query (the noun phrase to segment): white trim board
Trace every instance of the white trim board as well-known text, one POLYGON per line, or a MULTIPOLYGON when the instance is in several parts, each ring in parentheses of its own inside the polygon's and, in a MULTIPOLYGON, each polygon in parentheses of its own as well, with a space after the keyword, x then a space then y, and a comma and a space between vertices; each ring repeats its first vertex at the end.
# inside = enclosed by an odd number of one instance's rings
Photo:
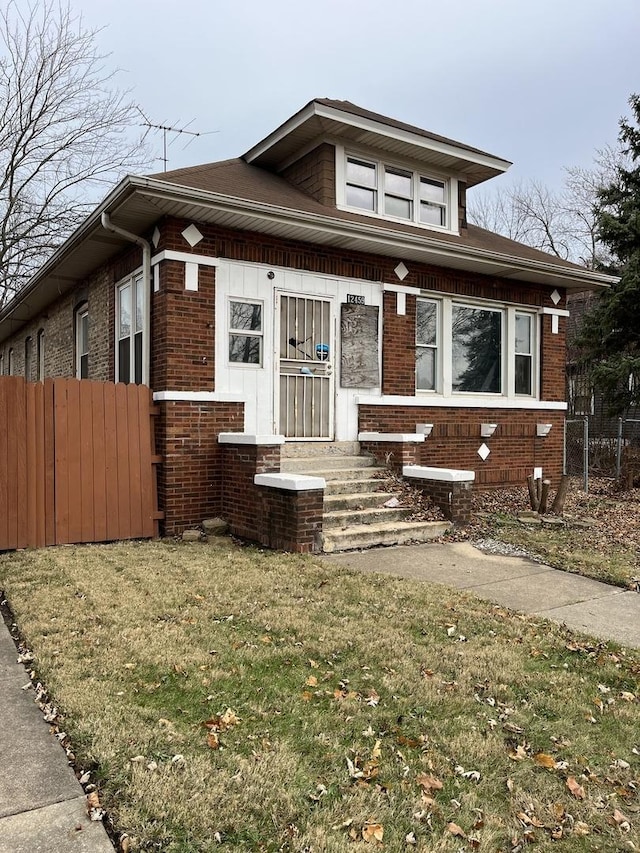
POLYGON ((566 411, 567 407, 567 402, 551 401, 538 401, 503 398, 491 398, 484 396, 478 398, 458 397, 452 398, 448 397, 428 396, 414 397, 389 395, 376 397, 370 396, 358 396, 355 402, 359 405, 430 407, 471 408, 509 409, 566 411))
POLYGON ((166 390, 162 391, 154 391, 153 396, 154 402, 230 402, 245 403, 243 397, 237 394, 205 391, 195 391, 166 390))

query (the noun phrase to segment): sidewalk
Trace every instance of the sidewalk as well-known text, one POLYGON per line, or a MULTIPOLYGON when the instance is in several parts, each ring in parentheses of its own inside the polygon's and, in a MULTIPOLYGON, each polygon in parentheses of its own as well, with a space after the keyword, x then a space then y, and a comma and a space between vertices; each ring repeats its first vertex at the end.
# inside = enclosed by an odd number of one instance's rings
POLYGON ((113 853, 113 847, 102 824, 90 821, 87 814, 85 795, 67 761, 64 751, 49 730, 33 697, 33 688, 22 689, 30 681, 24 667, 16 662, 18 654, 4 621, 0 615, 0 853, 113 853))
POLYGON ((363 571, 386 573, 414 580, 441 584, 467 591, 511 609, 544 617, 600 639, 613 641, 627 647, 640 649, 640 594, 562 571, 519 557, 498 556, 482 552, 467 542, 457 542, 393 547, 326 555, 323 559, 363 571))

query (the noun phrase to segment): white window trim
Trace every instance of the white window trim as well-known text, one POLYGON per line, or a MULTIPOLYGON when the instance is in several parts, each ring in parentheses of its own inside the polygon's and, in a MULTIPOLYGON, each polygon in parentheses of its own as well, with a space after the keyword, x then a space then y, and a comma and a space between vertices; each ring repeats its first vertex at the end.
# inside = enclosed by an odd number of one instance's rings
POLYGON ((437 332, 437 338, 439 342, 437 364, 436 391, 416 389, 416 397, 424 399, 438 397, 453 401, 470 400, 477 400, 479 405, 484 405, 487 400, 503 401, 510 400, 521 402, 523 406, 539 399, 540 349, 539 319, 540 315, 537 309, 479 300, 461 298, 454 295, 449 296, 421 294, 416 298, 439 303, 439 326, 437 332), (495 393, 464 391, 454 391, 453 386, 453 356, 452 315, 453 305, 501 312, 503 317, 503 338, 501 374, 501 393, 495 393), (532 392, 528 395, 515 393, 515 314, 523 314, 532 318, 532 392))
POLYGON ((264 368, 265 364, 265 311, 264 300, 249 297, 228 295, 226 302, 226 328, 225 347, 226 363, 230 368, 249 369, 255 370, 264 368), (229 357, 229 341, 232 334, 259 338, 261 341, 260 356, 260 363, 249 363, 232 361, 229 357), (237 302, 261 306, 261 327, 260 331, 252 330, 236 329, 231 327, 231 313, 230 306, 232 302, 237 302))
MULTIPOLYGON (((143 281, 143 271, 142 266, 115 284, 114 325, 114 345, 115 349, 114 362, 115 381, 119 382, 119 342, 120 290, 128 284, 132 284, 132 309, 130 339, 130 384, 135 384, 135 319, 136 305, 135 292, 143 281)), ((142 352, 144 354, 149 331, 145 326, 147 316, 146 303, 148 296, 148 289, 143 286, 143 303, 142 352)), ((143 355, 142 359, 142 369, 141 384, 149 385, 148 366, 143 355)))
MULTIPOLYGON (((82 318, 89 316, 88 302, 84 302, 75 310, 75 342, 75 351, 74 355, 75 359, 75 376, 77 379, 81 379, 81 359, 83 354, 80 349, 81 333, 81 326, 82 318)), ((86 355, 88 362, 89 350, 87 349, 86 355)))
POLYGON ((415 164, 405 164, 392 160, 380 159, 380 155, 335 145, 336 205, 338 209, 371 217, 376 219, 409 225, 435 232, 458 234, 458 182, 456 177, 426 170, 415 164), (347 205, 346 197, 346 166, 348 157, 376 165, 377 184, 376 188, 377 210, 373 211, 347 205), (413 173, 412 186, 413 191, 412 206, 412 219, 395 217, 384 212, 384 167, 413 173), (445 187, 446 226, 440 226, 420 221, 420 177, 443 182, 445 187))

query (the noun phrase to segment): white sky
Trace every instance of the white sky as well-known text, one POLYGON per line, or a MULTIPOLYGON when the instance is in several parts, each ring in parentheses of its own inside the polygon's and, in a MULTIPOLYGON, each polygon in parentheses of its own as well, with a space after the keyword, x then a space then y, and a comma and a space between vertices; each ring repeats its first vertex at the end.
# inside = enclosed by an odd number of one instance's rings
MULTIPOLYGON (((315 96, 351 100, 361 106, 453 138, 513 161, 509 179, 537 178, 553 188, 561 184, 564 166, 591 166, 595 149, 616 141, 620 115, 628 114, 628 95, 640 91, 640 2, 634 0, 381 0, 121 0, 71 0, 88 27, 104 27, 98 38, 100 49, 112 53, 109 62, 124 70, 120 79, 153 122, 218 133, 196 139, 184 150, 185 137, 174 139, 169 149, 169 169, 239 156, 315 96)), ((159 133, 152 141, 160 156, 162 141, 159 133)))

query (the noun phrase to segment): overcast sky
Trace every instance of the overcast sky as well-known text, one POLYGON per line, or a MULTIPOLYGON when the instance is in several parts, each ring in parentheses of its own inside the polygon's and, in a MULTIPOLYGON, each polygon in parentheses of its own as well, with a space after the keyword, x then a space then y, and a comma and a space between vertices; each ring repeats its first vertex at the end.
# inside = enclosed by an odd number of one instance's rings
MULTIPOLYGON (((513 161, 509 179, 534 178, 558 188, 565 166, 591 166, 595 149, 616 141, 619 117, 628 113, 628 95, 640 91, 640 2, 633 0, 343 0, 111 0, 71 0, 89 27, 105 27, 98 36, 100 49, 112 53, 109 62, 123 70, 120 79, 153 122, 218 133, 197 138, 184 150, 185 137, 174 137, 169 149, 169 169, 239 156, 315 96, 351 100, 361 106, 450 137, 513 161)), ((161 156, 162 140, 159 134, 153 138, 154 150, 161 156)))

